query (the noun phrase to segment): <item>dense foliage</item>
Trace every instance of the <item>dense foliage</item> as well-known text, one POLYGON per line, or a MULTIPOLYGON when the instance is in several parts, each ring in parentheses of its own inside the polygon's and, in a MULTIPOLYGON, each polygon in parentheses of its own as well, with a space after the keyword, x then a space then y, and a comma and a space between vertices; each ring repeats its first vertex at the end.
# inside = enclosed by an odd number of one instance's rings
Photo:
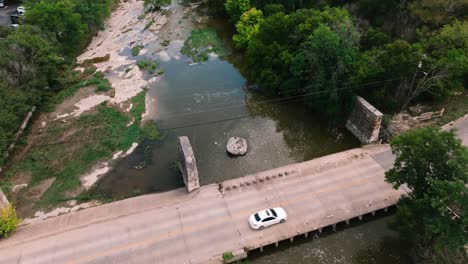
MULTIPOLYGON (((301 96, 308 105, 331 118, 342 118, 346 115, 355 95, 361 95, 382 111, 388 113, 400 111, 417 102, 437 102, 463 91, 468 81, 468 1, 463 0, 280 0, 208 0, 208 6, 211 14, 217 16, 229 16, 237 31, 233 38, 235 46, 245 52, 245 71, 251 81, 259 85, 261 90, 282 96, 301 96)), ((463 248, 467 243, 467 174, 468 152, 455 137, 453 132, 442 132, 435 128, 428 128, 409 132, 392 141, 392 148, 397 157, 395 168, 387 173, 387 180, 396 187, 405 184, 413 191, 400 201, 396 220, 393 226, 405 238, 413 242, 418 255, 429 257, 436 263, 462 263, 467 257, 463 248)))
POLYGON ((10 204, 3 208, 0 208, 0 238, 6 238, 16 231, 18 225, 22 220, 17 217, 15 208, 10 204))
POLYGON ((463 89, 468 80, 467 14, 468 2, 464 0, 441 1, 437 0, 360 0, 350 1, 330 0, 326 1, 312 0, 295 1, 287 0, 211 0, 207 2, 213 15, 227 15, 236 27, 237 33, 233 38, 236 47, 246 51, 246 67, 250 80, 256 83, 265 91, 286 95, 304 95, 305 101, 312 107, 334 117, 344 117, 356 94, 362 95, 384 112, 398 111, 419 100, 439 100, 463 89), (219 7, 224 4, 225 10, 219 7))
POLYGON ((109 15, 112 7, 119 1, 113 0, 30 0, 25 2, 27 9, 25 16, 25 24, 13 29, 0 26, 0 166, 4 161, 7 147, 12 143, 12 139, 25 115, 33 106, 44 107, 53 95, 66 88, 76 81, 76 75, 71 70, 74 58, 95 33, 99 29, 103 27, 105 18, 109 15))
POLYGON ((393 184, 395 188, 405 185, 412 191, 399 201, 396 219, 392 226, 400 233, 402 237, 411 241, 422 256, 433 258, 435 263, 462 263, 466 253, 464 247, 468 242, 468 212, 466 207, 468 203, 468 151, 455 136, 454 131, 446 132, 434 127, 429 127, 418 130, 410 131, 393 139, 391 143, 392 151, 396 156, 394 167, 386 173, 386 180, 393 184))

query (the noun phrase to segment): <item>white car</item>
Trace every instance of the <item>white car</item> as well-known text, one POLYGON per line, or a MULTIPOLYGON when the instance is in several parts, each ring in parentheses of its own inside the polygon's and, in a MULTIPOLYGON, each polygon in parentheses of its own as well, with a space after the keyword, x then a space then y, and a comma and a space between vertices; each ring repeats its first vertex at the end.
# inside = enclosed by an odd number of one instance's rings
POLYGON ((249 223, 252 229, 262 229, 269 226, 280 223, 284 223, 287 219, 287 214, 285 210, 282 208, 278 207, 276 208, 266 209, 253 214, 249 217, 249 223))
POLYGON ((20 26, 19 24, 10 24, 9 27, 12 28, 16 28, 20 26))
POLYGON ((19 6, 17 9, 17 13, 20 14, 24 14, 26 10, 24 6, 19 6))

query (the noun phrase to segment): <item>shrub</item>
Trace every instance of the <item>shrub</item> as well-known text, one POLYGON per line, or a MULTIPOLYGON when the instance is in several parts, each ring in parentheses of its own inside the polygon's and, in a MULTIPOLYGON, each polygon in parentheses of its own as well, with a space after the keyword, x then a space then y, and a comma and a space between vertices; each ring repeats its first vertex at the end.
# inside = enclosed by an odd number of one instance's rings
POLYGON ((225 262, 233 258, 234 256, 232 252, 224 252, 222 256, 223 260, 223 262, 225 262))
POLYGON ((138 56, 140 52, 143 47, 142 45, 138 45, 133 47, 132 48, 131 50, 132 56, 138 56))
POLYGON ((18 225, 22 220, 17 217, 16 212, 14 207, 11 204, 1 209, 0 220, 0 237, 2 237, 6 238, 16 231, 18 225))
POLYGON ((138 62, 137 60, 137 65, 140 69, 144 69, 149 71, 150 75, 151 73, 152 75, 158 66, 158 64, 157 63, 150 60, 139 60, 138 62))

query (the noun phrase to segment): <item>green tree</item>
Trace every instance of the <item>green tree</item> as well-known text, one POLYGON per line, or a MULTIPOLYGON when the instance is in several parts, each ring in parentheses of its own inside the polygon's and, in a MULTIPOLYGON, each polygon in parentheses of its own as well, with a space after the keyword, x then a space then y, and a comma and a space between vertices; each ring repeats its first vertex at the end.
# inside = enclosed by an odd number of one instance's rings
POLYGON ((398 188, 404 184, 411 191, 400 199, 395 221, 390 225, 400 233, 401 237, 414 243, 416 251, 420 254, 434 258, 440 258, 436 263, 445 262, 454 255, 463 255, 464 247, 468 242, 467 228, 468 224, 468 212, 465 207, 468 203, 468 149, 461 144, 460 140, 456 139, 454 131, 446 132, 434 127, 428 127, 411 131, 397 137, 391 141, 392 152, 396 157, 394 167, 386 173, 386 180, 398 188))
POLYGON ((325 109, 329 115, 334 115, 343 111, 348 108, 352 98, 352 90, 342 88, 350 88, 355 84, 353 80, 354 72, 354 66, 358 59, 358 43, 360 36, 355 27, 349 20, 347 23, 335 24, 335 31, 325 25, 321 25, 309 36, 307 41, 302 44, 300 50, 295 56, 291 64, 291 72, 296 78, 300 80, 300 84, 305 87, 305 93, 317 93, 317 96, 309 96, 305 99, 314 109, 325 109))
POLYGON ((41 31, 39 28, 27 25, 23 25, 12 33, 4 40, 0 42, 0 78, 10 87, 23 90, 28 92, 30 98, 36 97, 32 102, 37 103, 40 99, 38 92, 48 90, 53 83, 57 70, 60 60, 56 53, 56 49, 41 31))
POLYGON ((208 12, 211 16, 218 17, 227 17, 227 14, 225 6, 226 0, 207 0, 208 12))
POLYGON ((468 82, 468 57, 468 21, 460 22, 456 20, 453 24, 446 25, 423 43, 428 58, 426 64, 425 70, 428 74, 427 76, 428 80, 426 85, 430 85, 432 93, 429 94, 436 98, 449 95, 453 90, 463 90, 468 82))
POLYGON ((284 14, 285 10, 285 9, 283 5, 279 4, 267 4, 264 8, 264 10, 265 16, 269 16, 276 13, 283 12, 284 14))
POLYGON ((230 19, 233 23, 237 22, 243 13, 250 9, 250 0, 227 0, 225 4, 225 7, 230 19))
POLYGON ((76 3, 70 0, 51 1, 45 0, 40 0, 40 1, 30 6, 26 15, 26 23, 38 26, 46 33, 47 33, 54 37, 61 45, 62 51, 66 54, 70 55, 77 54, 83 46, 86 38, 87 25, 83 22, 80 14, 76 12, 75 13, 76 3))
POLYGON ((105 0, 101 1, 89 0, 81 0, 76 2, 75 11, 80 14, 83 22, 87 24, 90 32, 95 32, 100 29, 103 29, 104 25, 105 18, 110 15, 110 8, 115 0, 105 0))
POLYGON ((418 0, 412 2, 409 7, 413 15, 423 22, 430 25, 439 26, 450 22, 455 19, 464 19, 468 17, 468 1, 464 0, 418 0))
POLYGON ((260 24, 258 33, 250 40, 246 55, 246 63, 249 69, 251 76, 264 90, 288 95, 310 93, 322 94, 321 99, 310 96, 305 98, 310 106, 321 109, 326 106, 328 113, 332 114, 342 113, 352 96, 347 93, 342 93, 334 90, 347 86, 352 86, 351 78, 354 65, 358 60, 358 43, 360 36, 354 23, 346 10, 339 8, 324 8, 323 10, 301 9, 289 14, 281 12, 275 13, 267 17, 260 24))
POLYGON ((254 35, 258 33, 260 24, 263 19, 263 15, 262 11, 252 8, 251 9, 243 13, 240 18, 236 25, 237 34, 233 35, 233 40, 237 48, 246 48, 250 42, 254 35))

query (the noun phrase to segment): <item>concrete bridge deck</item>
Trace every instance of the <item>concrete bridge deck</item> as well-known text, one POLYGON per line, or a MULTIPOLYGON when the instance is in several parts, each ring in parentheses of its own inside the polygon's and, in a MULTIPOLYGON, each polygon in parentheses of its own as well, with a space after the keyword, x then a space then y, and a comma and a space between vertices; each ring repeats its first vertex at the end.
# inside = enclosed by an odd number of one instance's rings
MULTIPOLYGON (((140 263, 220 263, 220 257, 225 252, 241 252, 258 248, 310 232, 320 232, 321 228, 383 209, 396 203, 404 189, 395 190, 384 181, 384 171, 391 166, 393 159, 387 144, 356 149, 224 182, 220 185, 215 184, 202 187, 199 191, 188 194, 182 189, 164 193, 143 196, 112 203, 52 218, 39 223, 22 227, 13 237, 0 241, 0 263, 140 263), (253 212, 275 206, 283 206, 289 215, 288 222, 258 231, 249 229, 247 218, 253 212)), ((467 122, 466 118, 459 135, 466 141, 467 122)))

